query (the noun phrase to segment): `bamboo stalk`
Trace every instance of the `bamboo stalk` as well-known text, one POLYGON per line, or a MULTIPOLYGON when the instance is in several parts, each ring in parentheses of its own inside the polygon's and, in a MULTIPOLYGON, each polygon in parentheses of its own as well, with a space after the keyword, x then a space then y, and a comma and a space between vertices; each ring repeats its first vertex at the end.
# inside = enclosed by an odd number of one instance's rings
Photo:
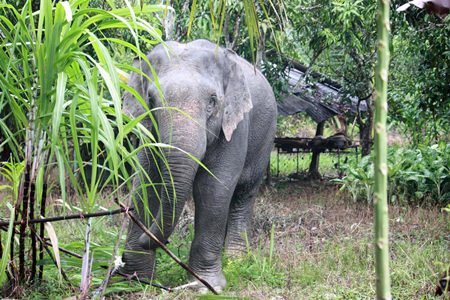
POLYGON ((375 246, 376 274, 377 280, 376 285, 377 299, 389 300, 392 299, 390 288, 389 257, 389 247, 388 242, 389 224, 387 198, 387 176, 388 172, 387 157, 387 132, 386 128, 387 110, 387 93, 388 75, 390 54, 389 51, 389 33, 390 29, 389 20, 389 0, 378 0, 378 16, 377 20, 378 42, 378 56, 375 75, 375 165, 374 205, 375 207, 375 246))

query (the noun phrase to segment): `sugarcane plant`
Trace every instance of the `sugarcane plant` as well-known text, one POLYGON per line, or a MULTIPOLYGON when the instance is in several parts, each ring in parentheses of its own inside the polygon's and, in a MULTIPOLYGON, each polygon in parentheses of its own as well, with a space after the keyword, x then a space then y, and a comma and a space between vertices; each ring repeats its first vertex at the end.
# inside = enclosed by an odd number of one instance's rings
POLYGON ((389 223, 387 199, 387 177, 388 173, 387 154, 387 132, 386 128, 387 110, 387 93, 388 75, 390 55, 389 50, 389 34, 390 30, 389 17, 389 0, 378 0, 377 28, 377 44, 378 48, 377 55, 377 63, 375 73, 375 145, 375 157, 374 172, 375 176, 374 191, 375 219, 375 248, 376 282, 377 299, 391 299, 389 264, 389 258, 388 227, 389 223))
MULTIPOLYGON (((141 147, 148 147, 158 152, 157 147, 151 147, 155 140, 151 133, 138 122, 151 114, 146 105, 147 113, 134 120, 122 114, 121 93, 126 89, 130 90, 126 83, 126 72, 140 72, 128 64, 119 63, 114 56, 116 48, 147 61, 140 47, 140 43, 153 44, 162 42, 160 30, 149 19, 157 13, 163 13, 165 6, 155 5, 134 6, 128 1, 124 1, 124 7, 116 7, 113 1, 108 1, 109 9, 91 8, 89 0, 67 1, 42 0, 37 7, 35 1, 16 1, 23 4, 19 7, 10 1, 0 0, 0 154, 6 153, 10 163, 0 165, 5 174, 5 166, 23 166, 10 181, 14 189, 14 197, 0 199, 0 222, 8 222, 9 226, 0 226, 8 234, 0 236, 0 286, 8 281, 12 291, 21 291, 15 286, 35 283, 42 278, 44 248, 62 273, 58 251, 57 238, 51 224, 35 226, 31 220, 44 217, 46 212, 46 196, 49 183, 56 183, 64 201, 68 199, 68 191, 75 196, 83 214, 97 210, 108 199, 101 196, 106 188, 112 188, 110 195, 116 195, 125 186, 131 187, 132 173, 139 169, 134 142, 129 137, 133 135, 141 140, 141 147), (44 237, 44 229, 50 238, 53 250, 49 249, 44 237), (112 32, 121 34, 121 38, 113 37, 112 32)), ((85 260, 83 276, 89 277, 89 235, 86 234, 85 260)), ((82 280, 82 287, 86 290, 90 283, 82 280)), ((145 103, 142 98, 136 95, 140 103, 145 103)))

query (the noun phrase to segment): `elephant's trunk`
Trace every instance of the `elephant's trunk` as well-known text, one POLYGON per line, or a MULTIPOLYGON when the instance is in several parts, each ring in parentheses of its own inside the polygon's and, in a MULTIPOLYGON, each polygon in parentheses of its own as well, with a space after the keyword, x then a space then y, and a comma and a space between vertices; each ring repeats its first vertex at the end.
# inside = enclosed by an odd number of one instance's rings
MULTIPOLYGON (((162 163, 162 176, 163 184, 160 190, 160 195, 161 203, 156 217, 149 230, 162 242, 165 243, 172 233, 177 223, 187 199, 191 193, 193 183, 198 167, 198 163, 182 151, 184 151, 192 155, 199 160, 203 158, 206 147, 206 133, 202 130, 200 125, 177 114, 172 116, 171 122, 160 122, 160 132, 162 142, 170 145, 181 150, 171 148, 164 151, 166 163, 162 163), (177 124, 172 126, 167 124, 177 124)), ((146 235, 142 234, 139 240, 141 246, 145 249, 155 249, 158 245, 146 235)))

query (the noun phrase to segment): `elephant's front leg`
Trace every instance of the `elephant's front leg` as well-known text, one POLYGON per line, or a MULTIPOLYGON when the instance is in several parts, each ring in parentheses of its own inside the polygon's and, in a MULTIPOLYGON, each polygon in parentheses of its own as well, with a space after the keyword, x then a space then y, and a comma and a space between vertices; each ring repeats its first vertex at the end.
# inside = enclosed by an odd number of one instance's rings
MULTIPOLYGON (((132 206, 135 210, 134 213, 138 216, 141 221, 149 227, 157 213, 159 208, 159 204, 154 184, 159 176, 154 162, 151 158, 149 151, 143 150, 138 155, 141 165, 148 173, 134 178, 133 187, 134 185, 134 197, 132 206)), ((132 276, 137 276, 142 279, 145 278, 153 279, 155 260, 155 251, 144 249, 138 238, 144 233, 134 222, 130 221, 125 247, 122 259, 125 264, 119 270, 120 273, 132 276)))
POLYGON ((194 185, 195 217, 195 236, 191 247, 189 264, 192 269, 219 291, 223 290, 226 284, 226 280, 223 274, 221 257, 226 233, 227 221, 230 201, 238 179, 239 167, 233 172, 230 170, 224 174, 219 170, 209 169, 221 180, 220 182, 202 169, 197 176, 194 185))

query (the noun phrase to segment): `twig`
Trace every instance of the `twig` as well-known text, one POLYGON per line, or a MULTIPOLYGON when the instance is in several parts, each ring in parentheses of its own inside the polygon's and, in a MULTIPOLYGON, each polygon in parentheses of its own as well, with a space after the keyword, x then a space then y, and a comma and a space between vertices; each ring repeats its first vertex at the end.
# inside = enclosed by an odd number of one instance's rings
POLYGON ((154 287, 162 289, 168 292, 173 292, 174 290, 175 289, 158 284, 153 283, 146 280, 140 279, 136 276, 134 275, 130 275, 132 276, 123 273, 119 271, 115 271, 114 275, 118 275, 124 277, 124 279, 117 282, 125 281, 129 281, 133 280, 143 284, 149 285, 154 287))
MULTIPOLYGON (((58 249, 62 252, 74 257, 81 259, 82 259, 82 256, 77 253, 70 251, 61 247, 58 247, 58 249)), ((48 246, 53 247, 53 246, 50 242, 46 241, 45 244, 48 246)))
POLYGON ((177 291, 189 288, 194 286, 198 284, 197 282, 192 282, 182 285, 179 286, 172 289, 172 291, 177 291))
MULTIPOLYGON (((76 253, 66 249, 59 246, 59 250, 62 252, 80 259, 82 258, 82 256, 76 253)), ((53 246, 50 242, 46 241, 45 242, 45 244, 48 246, 53 247, 53 246)), ((2 226, 0 226, 0 229, 4 231, 7 231, 8 229, 2 226)), ((40 238, 39 241, 44 240, 46 240, 44 238, 40 238)), ((43 256, 39 258, 39 260, 43 260, 43 256)), ((18 234, 18 231, 16 230, 13 231, 17 234, 18 234)), ((36 234, 36 229, 34 228, 30 230, 34 230, 36 234)), ((43 247, 42 244, 41 247, 43 247)), ((1 248, 1 243, 0 246, 1 248)), ((40 236, 42 236, 41 234, 40 236)))
POLYGON ((323 7, 321 6, 323 5, 314 5, 309 7, 303 6, 299 6, 298 9, 300 11, 308 11, 313 10, 319 8, 323 7))
MULTIPOLYGON (((113 215, 122 213, 127 212, 123 209, 118 209, 116 210, 103 212, 99 212, 86 214, 76 214, 64 216, 51 217, 47 218, 28 220, 28 224, 42 223, 60 221, 68 220, 73 219, 81 219, 104 216, 113 215)), ((0 227, 9 225, 9 222, 0 222, 0 227)), ((18 222, 14 222, 14 225, 20 225, 22 221, 16 221, 18 222)), ((133 207, 128 210, 133 211, 133 207)))
POLYGON ((160 248, 161 248, 178 264, 184 269, 208 288, 214 294, 218 295, 218 293, 207 281, 203 279, 198 275, 189 267, 178 258, 175 254, 170 251, 166 245, 162 242, 136 217, 133 213, 129 212, 127 207, 126 207, 116 199, 116 201, 135 224, 149 237, 158 244, 160 248))

